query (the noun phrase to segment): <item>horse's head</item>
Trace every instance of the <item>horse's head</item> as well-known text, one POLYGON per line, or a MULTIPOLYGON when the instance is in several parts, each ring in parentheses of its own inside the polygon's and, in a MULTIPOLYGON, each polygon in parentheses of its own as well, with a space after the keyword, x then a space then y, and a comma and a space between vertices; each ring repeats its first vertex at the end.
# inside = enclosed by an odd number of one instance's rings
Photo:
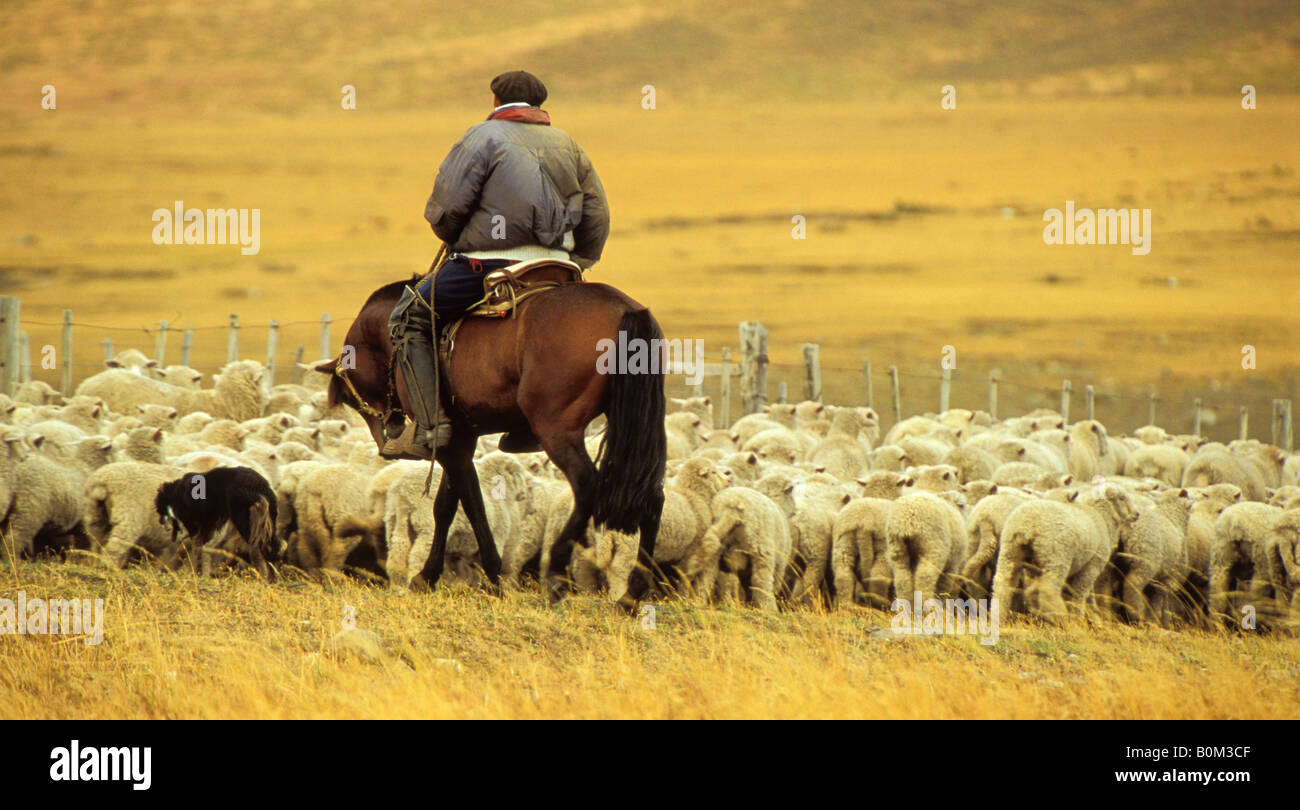
POLYGON ((340 355, 312 366, 312 370, 330 377, 327 389, 327 406, 331 408, 342 405, 352 408, 362 417, 379 447, 385 443, 384 418, 389 408, 389 390, 393 349, 388 332, 388 320, 403 288, 410 281, 399 281, 384 286, 372 293, 347 331, 340 355))

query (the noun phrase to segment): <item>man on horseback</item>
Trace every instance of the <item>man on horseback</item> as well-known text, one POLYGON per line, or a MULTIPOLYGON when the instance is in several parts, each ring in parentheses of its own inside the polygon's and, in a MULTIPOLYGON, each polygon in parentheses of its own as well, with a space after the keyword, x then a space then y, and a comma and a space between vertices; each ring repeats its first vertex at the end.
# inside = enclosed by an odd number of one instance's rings
POLYGON ((609 230, 609 215, 603 187, 588 157, 567 132, 551 127, 549 114, 540 107, 548 93, 540 79, 522 70, 499 74, 491 83, 494 107, 487 120, 470 128, 442 162, 424 216, 451 251, 448 261, 412 295, 409 289, 394 308, 389 324, 398 366, 409 393, 411 420, 400 435, 385 442, 383 456, 429 458, 449 441, 451 431, 438 394, 436 322, 454 319, 484 296, 484 275, 519 261, 552 257, 572 261, 585 270, 599 261, 609 230))

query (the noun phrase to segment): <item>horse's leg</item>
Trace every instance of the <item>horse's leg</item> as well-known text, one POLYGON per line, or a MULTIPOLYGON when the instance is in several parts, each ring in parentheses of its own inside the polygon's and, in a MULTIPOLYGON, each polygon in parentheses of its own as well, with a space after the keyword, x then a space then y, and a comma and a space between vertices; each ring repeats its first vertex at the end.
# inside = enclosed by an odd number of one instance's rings
POLYGON ((453 437, 452 442, 439 452, 438 460, 445 470, 444 481, 450 479, 474 531, 478 546, 481 564, 494 590, 499 590, 501 561, 486 515, 480 484, 473 462, 473 454, 478 438, 469 432, 462 432, 453 437))
POLYGON ((459 503, 459 499, 452 485, 450 473, 446 473, 441 478, 433 504, 434 532, 431 549, 420 574, 431 590, 435 587, 443 571, 447 537, 459 503))
POLYGON ((586 450, 582 432, 562 434, 548 434, 539 438, 548 456, 565 475, 569 482, 574 496, 574 508, 551 549, 549 571, 540 572, 546 581, 548 595, 552 603, 562 598, 562 577, 568 568, 574 542, 580 538, 585 539, 593 507, 597 469, 586 450))
POLYGON ((638 559, 643 569, 634 570, 625 595, 619 599, 618 606, 630 614, 634 614, 639 601, 650 588, 656 568, 654 560, 654 552, 661 519, 663 500, 661 494, 656 507, 642 517, 639 525, 640 541, 638 559))

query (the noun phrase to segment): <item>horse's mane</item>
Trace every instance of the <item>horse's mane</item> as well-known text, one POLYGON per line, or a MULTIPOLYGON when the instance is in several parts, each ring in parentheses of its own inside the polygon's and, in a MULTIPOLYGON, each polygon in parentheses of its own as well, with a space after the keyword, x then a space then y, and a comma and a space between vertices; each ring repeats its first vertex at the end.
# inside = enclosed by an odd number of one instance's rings
POLYGON ((418 281, 422 278, 421 274, 413 274, 410 279, 391 282, 379 288, 372 293, 364 303, 362 308, 370 304, 378 299, 400 293, 404 287, 418 281))

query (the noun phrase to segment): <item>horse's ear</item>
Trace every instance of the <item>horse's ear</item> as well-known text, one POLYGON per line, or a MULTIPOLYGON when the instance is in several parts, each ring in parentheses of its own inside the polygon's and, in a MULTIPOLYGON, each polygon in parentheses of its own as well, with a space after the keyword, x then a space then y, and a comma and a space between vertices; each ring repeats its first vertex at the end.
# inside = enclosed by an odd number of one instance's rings
POLYGON ((298 364, 304 370, 315 371, 323 374, 332 375, 337 363, 336 359, 330 359, 314 365, 310 364, 298 364))

